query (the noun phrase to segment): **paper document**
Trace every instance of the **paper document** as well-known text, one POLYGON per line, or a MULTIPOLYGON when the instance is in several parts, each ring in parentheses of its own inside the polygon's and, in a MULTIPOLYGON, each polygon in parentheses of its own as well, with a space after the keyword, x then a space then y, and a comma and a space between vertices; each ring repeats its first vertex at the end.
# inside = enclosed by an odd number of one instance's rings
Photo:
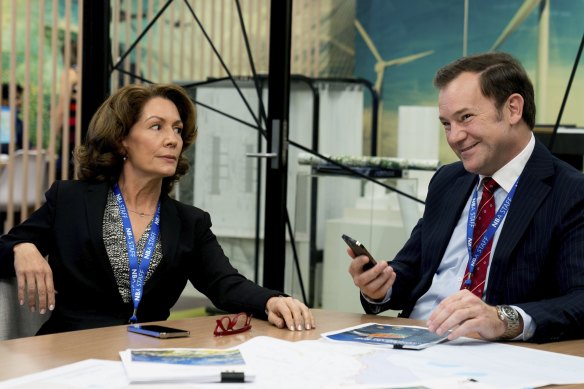
MULTIPOLYGON (((323 339, 292 342, 258 335, 236 347, 243 356, 247 367, 258 373, 252 382, 233 385, 218 385, 214 383, 191 383, 179 382, 130 384, 120 361, 88 360, 1 382, 0 388, 37 389, 69 388, 74 389, 137 389, 186 388, 195 387, 199 389, 227 388, 252 389, 293 389, 304 388, 327 389, 404 388, 419 387, 435 389, 464 388, 480 389, 491 388, 520 389, 555 384, 584 384, 584 358, 504 344, 461 338, 418 351, 407 351, 356 343, 350 347, 344 342, 333 342, 323 339)), ((167 367, 194 367, 190 365, 160 364, 167 367)))
POLYGON ((8 380, 0 381, 0 389, 6 389, 10 388, 21 389, 54 389, 58 388, 77 389, 119 389, 128 387, 128 382, 125 376, 122 364, 118 361, 114 361, 93 359, 88 359, 82 361, 8 380))
POLYGON ((119 353, 128 379, 132 383, 190 382, 195 383, 231 382, 251 382, 256 376, 249 370, 239 349, 234 348, 228 349, 164 348, 160 349, 128 349, 119 353))
POLYGON ((363 344, 381 346, 387 346, 395 348, 414 349, 423 349, 435 344, 446 341, 448 334, 439 336, 434 333, 430 332, 427 328, 415 326, 406 326, 371 323, 366 323, 360 325, 326 333, 320 334, 326 339, 334 341, 349 342, 353 342, 363 344))

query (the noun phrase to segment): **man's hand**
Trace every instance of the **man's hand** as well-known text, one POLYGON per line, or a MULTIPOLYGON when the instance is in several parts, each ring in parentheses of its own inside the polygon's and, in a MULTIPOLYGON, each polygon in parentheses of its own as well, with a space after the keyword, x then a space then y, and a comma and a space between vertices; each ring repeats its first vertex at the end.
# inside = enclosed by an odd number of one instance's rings
POLYGON ((443 300, 432 313, 427 323, 429 330, 441 336, 451 329, 453 331, 448 335, 448 339, 451 340, 474 333, 478 333, 482 339, 494 340, 502 336, 506 329, 506 325, 498 316, 496 308, 487 304, 474 294, 467 290, 462 290, 443 300))
POLYGON ((31 243, 22 243, 14 246, 14 266, 17 279, 19 305, 25 305, 25 294, 28 298, 28 305, 32 313, 35 311, 37 294, 39 302, 38 309, 41 314, 44 314, 47 310, 52 311, 55 306, 55 294, 52 271, 46 260, 42 256, 35 245, 31 243))
POLYGON ((371 300, 383 300, 396 279, 396 274, 386 261, 380 261, 372 268, 363 272, 363 266, 370 260, 365 256, 356 257, 352 250, 348 247, 347 252, 352 259, 348 271, 352 277, 354 284, 360 289, 363 294, 371 300))
POLYGON ((307 306, 298 300, 291 297, 278 296, 269 298, 266 304, 266 308, 268 316, 268 321, 277 327, 282 328, 286 327, 292 331, 298 330, 298 331, 314 329, 316 327, 314 318, 311 312, 307 306))

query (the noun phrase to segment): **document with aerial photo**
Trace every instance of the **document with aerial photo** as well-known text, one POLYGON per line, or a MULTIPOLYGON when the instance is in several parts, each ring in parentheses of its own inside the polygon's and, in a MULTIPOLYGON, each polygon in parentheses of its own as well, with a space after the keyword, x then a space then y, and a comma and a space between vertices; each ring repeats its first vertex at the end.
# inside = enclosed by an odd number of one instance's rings
POLYGON ((320 335, 326 339, 332 341, 351 342, 379 346, 386 346, 395 348, 414 349, 422 349, 447 340, 448 333, 440 337, 434 333, 430 332, 427 328, 415 326, 405 326, 385 324, 370 323, 366 323, 360 325, 326 333, 320 335))
POLYGON ((185 349, 177 348, 175 349, 155 349, 131 350, 131 357, 132 362, 150 362, 189 365, 202 365, 206 366, 229 365, 244 365, 245 363, 239 350, 235 349, 224 350, 222 349, 185 349))
POLYGON ((249 382, 255 380, 255 373, 248 368, 243 355, 238 348, 220 349, 175 348, 159 349, 128 349, 119 353, 127 376, 131 383, 147 383, 180 382, 203 383, 225 382, 226 374, 230 377, 237 376, 238 382, 249 382))

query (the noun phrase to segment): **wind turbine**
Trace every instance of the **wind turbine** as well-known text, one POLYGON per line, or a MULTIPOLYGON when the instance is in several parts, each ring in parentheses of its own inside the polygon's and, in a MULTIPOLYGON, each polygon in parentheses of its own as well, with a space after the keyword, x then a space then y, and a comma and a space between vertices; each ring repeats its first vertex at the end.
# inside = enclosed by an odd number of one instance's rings
POLYGON ((420 53, 389 60, 384 60, 377 49, 372 40, 359 21, 355 20, 354 24, 360 34, 377 62, 374 66, 374 69, 377 77, 373 88, 377 91, 381 99, 381 91, 384 74, 386 68, 392 66, 396 66, 408 63, 431 54, 435 52, 433 50, 425 51, 420 53))
POLYGON ((378 128, 381 129, 382 127, 383 107, 382 88, 385 69, 389 67, 402 65, 416 60, 434 53, 434 50, 426 51, 411 55, 389 60, 384 60, 381 56, 378 50, 372 40, 359 21, 356 19, 354 23, 356 28, 374 57, 376 61, 374 68, 376 75, 376 79, 373 87, 379 97, 378 128))
POLYGON ((549 0, 525 0, 489 51, 495 51, 525 20, 533 10, 533 9, 539 5, 538 33, 538 57, 536 69, 536 106, 539 108, 538 113, 538 121, 544 124, 547 120, 546 112, 543 108, 547 107, 546 99, 548 66, 549 62, 549 21, 550 13, 549 0))

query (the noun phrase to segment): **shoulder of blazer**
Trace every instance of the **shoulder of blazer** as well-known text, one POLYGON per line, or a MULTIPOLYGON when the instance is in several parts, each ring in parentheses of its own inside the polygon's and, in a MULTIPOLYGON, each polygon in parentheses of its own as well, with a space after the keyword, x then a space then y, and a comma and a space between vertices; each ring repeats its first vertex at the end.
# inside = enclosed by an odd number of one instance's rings
POLYGON ((190 222, 204 219, 205 217, 210 218, 207 212, 203 210, 192 205, 186 204, 172 198, 169 195, 165 194, 161 196, 161 212, 166 215, 170 214, 179 219, 186 219, 192 221, 190 222))
POLYGON ((537 140, 534 150, 526 165, 522 176, 527 175, 533 179, 540 181, 548 185, 553 186, 554 190, 565 190, 567 185, 572 190, 584 193, 584 174, 572 166, 556 157, 540 142, 537 140))
POLYGON ((96 183, 88 182, 77 180, 56 180, 51 186, 47 192, 48 195, 58 196, 60 198, 76 198, 76 196, 81 196, 87 193, 91 193, 95 196, 105 196, 109 188, 109 184, 104 182, 96 183))
POLYGON ((161 204, 165 204, 173 207, 177 209, 178 211, 183 212, 191 213, 195 212, 205 212, 200 209, 192 205, 187 204, 173 198, 170 195, 166 194, 162 194, 161 197, 161 204))
POLYGON ((79 191, 96 190, 100 191, 109 189, 109 184, 105 182, 92 182, 77 180, 58 180, 54 181, 50 188, 57 187, 61 190, 74 191, 79 191))
POLYGON ((433 188, 445 185, 450 186, 454 180, 456 180, 461 177, 470 176, 477 176, 465 170, 463 163, 459 161, 449 164, 440 166, 431 179, 429 183, 429 190, 433 189, 433 188))

